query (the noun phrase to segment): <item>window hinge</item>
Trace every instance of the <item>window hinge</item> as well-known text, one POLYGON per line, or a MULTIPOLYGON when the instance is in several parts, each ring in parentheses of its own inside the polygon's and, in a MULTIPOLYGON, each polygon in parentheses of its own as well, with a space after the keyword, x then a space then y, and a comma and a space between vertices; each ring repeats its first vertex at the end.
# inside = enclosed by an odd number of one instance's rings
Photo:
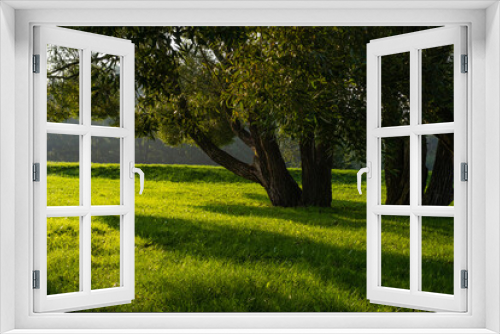
POLYGON ((461 73, 468 73, 468 55, 463 54, 462 56, 461 54, 461 73))
POLYGON ((466 163, 461 163, 461 181, 468 181, 468 164, 466 163))
POLYGON ((40 55, 38 54, 34 54, 33 57, 33 73, 40 73, 40 55))
POLYGON ((32 275, 33 282, 33 286, 32 284, 33 289, 40 289, 40 271, 38 270, 34 270, 32 275))
POLYGON ((38 163, 34 163, 32 173, 33 173, 32 178, 34 182, 39 182, 40 180, 40 164, 38 163))
POLYGON ((466 270, 461 270, 461 288, 463 289, 467 289, 468 287, 468 271, 466 270))

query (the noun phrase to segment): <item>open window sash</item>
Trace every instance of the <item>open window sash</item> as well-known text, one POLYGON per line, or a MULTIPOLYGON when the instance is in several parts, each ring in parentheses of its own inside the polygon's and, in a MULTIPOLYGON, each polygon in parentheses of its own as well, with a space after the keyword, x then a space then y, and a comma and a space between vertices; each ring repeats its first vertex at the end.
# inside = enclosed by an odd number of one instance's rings
POLYGON ((370 176, 367 180, 367 298, 373 303, 424 310, 465 312, 467 308, 467 289, 462 287, 462 271, 467 269, 467 182, 461 181, 461 163, 467 163, 466 115, 467 105, 467 75, 462 62, 467 51, 465 27, 454 26, 433 29, 374 40, 367 45, 367 164, 371 167, 370 176), (427 292, 422 290, 422 217, 452 217, 454 221, 453 242, 453 294, 427 292), (422 120, 422 50, 442 46, 453 46, 452 56, 453 62, 453 122, 426 124, 422 120), (454 164, 453 168, 454 196, 454 206, 422 206, 422 146, 422 135, 454 134, 454 164), (382 126, 382 56, 409 53, 409 122, 396 126, 382 126), (396 288, 384 286, 382 280, 382 217, 401 216, 409 220, 409 289, 396 288), (385 205, 382 201, 383 164, 382 159, 382 139, 406 136, 410 147, 409 205, 385 205))
POLYGON ((34 280, 34 312, 63 312, 129 303, 134 297, 134 176, 132 172, 134 159, 134 46, 131 41, 56 27, 38 26, 34 28, 33 88, 34 95, 34 164, 39 163, 38 182, 33 182, 34 196, 34 280), (79 269, 79 282, 74 283, 75 291, 64 293, 48 293, 47 266, 47 219, 53 217, 74 217, 79 220, 78 264, 74 263, 79 269), (78 136, 79 150, 79 200, 79 205, 69 206, 47 206, 47 142, 48 134, 78 136), (70 48, 78 54, 79 87, 75 100, 78 101, 79 119, 72 122, 47 122, 48 88, 48 53, 53 47, 70 48), (102 217, 111 216, 119 217, 119 282, 102 289, 92 289, 92 217, 102 217), (98 126, 93 123, 91 112, 93 69, 91 63, 92 53, 112 55, 120 62, 118 79, 119 95, 119 124, 98 126), (91 162, 92 138, 112 138, 119 142, 120 189, 118 205, 92 205, 91 162))

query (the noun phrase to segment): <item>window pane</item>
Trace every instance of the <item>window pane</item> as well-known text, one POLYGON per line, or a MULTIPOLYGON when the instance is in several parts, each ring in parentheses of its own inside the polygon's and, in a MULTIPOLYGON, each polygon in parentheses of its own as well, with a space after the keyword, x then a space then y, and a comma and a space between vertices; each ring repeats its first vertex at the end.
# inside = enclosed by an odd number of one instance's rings
POLYGON ((409 289, 410 285, 410 217, 406 216, 381 216, 381 248, 382 252, 381 285, 385 287, 389 287, 405 289, 409 289))
POLYGON ((120 205, 121 202, 120 193, 120 138, 92 137, 91 144, 91 152, 92 166, 91 170, 92 184, 92 192, 91 205, 120 205))
POLYGON ((453 294, 454 268, 454 219, 450 217, 422 217, 422 230, 421 234, 422 238, 422 291, 450 294, 453 294))
POLYGON ((75 135, 47 134, 47 206, 76 206, 80 205, 79 183, 80 179, 79 156, 79 136, 75 135))
POLYGON ((409 137, 391 137, 391 138, 381 138, 382 160, 381 196, 382 202, 388 205, 409 205, 410 191, 410 148, 409 137))
POLYGON ((454 134, 441 134, 439 135, 430 135, 422 136, 422 205, 445 206, 453 206, 454 192, 454 134))
POLYGON ((58 217, 56 218, 47 218, 47 294, 49 295, 73 292, 78 292, 80 279, 79 243, 80 217, 58 217))
POLYGON ((91 124, 94 125, 120 127, 120 57, 96 52, 92 52, 91 61, 91 78, 92 82, 91 99, 91 124))
POLYGON ((91 290, 116 287, 120 287, 120 224, 121 216, 99 216, 91 218, 91 242, 92 246, 91 281, 91 290))
POLYGON ((70 123, 79 123, 79 108, 80 94, 79 90, 80 80, 80 50, 48 44, 47 47, 47 122, 70 123))
POLYGON ((422 124, 430 123, 454 122, 454 68, 453 45, 432 48, 421 50, 422 66, 422 83, 421 87, 422 95, 422 124))
POLYGON ((410 52, 396 54, 383 56, 381 58, 381 127, 406 125, 410 125, 410 52))

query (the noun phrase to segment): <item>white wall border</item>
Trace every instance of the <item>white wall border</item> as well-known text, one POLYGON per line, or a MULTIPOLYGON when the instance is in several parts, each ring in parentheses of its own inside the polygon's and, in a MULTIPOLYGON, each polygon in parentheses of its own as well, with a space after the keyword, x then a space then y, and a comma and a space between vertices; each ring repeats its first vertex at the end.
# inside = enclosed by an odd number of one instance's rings
MULTIPOLYGON (((137 328, 140 321, 150 329, 171 328, 195 328, 190 331, 179 330, 175 332, 200 332, 204 329, 220 332, 233 328, 235 332, 250 333, 254 330, 236 330, 236 328, 255 328, 255 332, 278 332, 284 328, 305 328, 301 332, 322 332, 321 328, 345 328, 341 330, 325 330, 329 332, 377 332, 376 328, 393 328, 382 332, 473 332, 469 330, 462 331, 458 328, 478 328, 477 332, 489 332, 480 330, 487 322, 495 332, 499 316, 498 312, 489 312, 489 322, 485 318, 485 284, 484 275, 474 276, 474 272, 485 273, 485 264, 493 264, 498 261, 498 253, 485 255, 485 226, 494 222, 490 219, 485 225, 485 124, 485 102, 494 96, 498 97, 499 86, 498 79, 490 81, 493 85, 486 90, 484 78, 486 74, 491 78, 496 74, 489 70, 485 73, 485 10, 389 10, 385 9, 357 10, 255 10, 194 9, 148 10, 68 10, 16 10, 16 105, 15 126, 16 164, 16 229, 15 233, 16 285, 15 325, 17 329, 54 328, 123 328, 118 332, 124 332, 124 328, 137 328), (474 234, 469 230, 474 247, 469 248, 471 256, 469 263, 471 278, 469 293, 471 312, 464 314, 375 314, 371 313, 309 314, 294 313, 282 314, 105 314, 92 315, 78 314, 32 314, 32 297, 29 289, 31 264, 28 260, 31 250, 31 187, 30 175, 31 157, 31 107, 27 98, 31 90, 30 77, 30 26, 34 23, 83 24, 94 25, 105 24, 128 25, 213 25, 217 24, 234 25, 266 24, 285 25, 379 25, 390 23, 395 25, 426 24, 471 24, 472 49, 471 54, 472 61, 469 82, 473 88, 473 95, 470 101, 474 116, 469 116, 469 136, 474 135, 468 150, 472 153, 471 179, 474 187, 469 187, 469 197, 473 200, 468 219, 474 223, 474 234), (456 328, 451 331, 433 330, 440 327, 456 328), (409 326, 421 328, 418 330, 403 330, 409 326), (353 331, 347 328, 360 328, 353 331)), ((500 284, 498 273, 494 271, 489 282, 500 284)), ((490 25, 498 26, 498 15, 490 15, 490 25)), ((493 296, 487 302, 494 306, 499 303, 500 298, 493 296)), ((0 250, 1 260, 13 255, 0 250)), ((489 147, 498 150, 500 146, 498 140, 489 147)), ((498 233, 489 239, 498 243, 500 239, 498 233)), ((96 331, 79 330, 70 332, 88 333, 96 331)), ((16 330, 17 333, 36 332, 16 330)), ((493 56, 492 60, 498 62, 498 56, 493 56)), ((498 187, 492 191, 500 193, 498 187)))
POLYGON ((15 10, 4 3, 0 3, 0 131, 0 258, 0 312, 0 332, 14 328, 14 318, 15 292, 13 288, 15 284, 15 267, 14 258, 7 254, 14 254, 15 250, 14 240, 15 205, 14 201, 15 183, 15 148, 13 144, 15 116, 14 112, 15 104, 15 91, 14 87, 15 75, 15 10))
MULTIPOLYGON (((486 67, 490 75, 486 75, 486 120, 486 135, 488 139, 485 144, 485 152, 487 152, 485 163, 486 168, 485 172, 488 177, 488 181, 485 186, 486 195, 486 216, 488 220, 486 227, 486 255, 491 256, 500 254, 500 244, 498 240, 500 233, 500 204, 500 192, 500 175, 498 168, 500 161, 500 97, 498 93, 500 84, 500 5, 497 3, 487 8, 486 25, 486 67)), ((500 261, 490 261, 486 267, 486 304, 486 327, 500 333, 500 320, 498 316, 500 312, 500 261)))

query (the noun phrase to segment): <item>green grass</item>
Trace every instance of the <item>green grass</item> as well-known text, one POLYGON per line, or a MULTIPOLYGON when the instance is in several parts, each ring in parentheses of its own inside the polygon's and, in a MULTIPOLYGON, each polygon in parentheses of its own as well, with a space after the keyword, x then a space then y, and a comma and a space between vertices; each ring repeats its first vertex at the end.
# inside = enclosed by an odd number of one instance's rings
MULTIPOLYGON (((100 312, 357 312, 412 311, 399 308, 370 304, 366 297, 366 198, 356 192, 356 170, 334 170, 332 185, 334 194, 331 208, 276 208, 271 206, 263 188, 233 175, 220 167, 140 165, 146 176, 144 195, 136 195, 136 298, 129 304, 92 310, 100 312)), ((429 218, 423 222, 423 290, 452 294, 453 262, 453 220, 448 218, 429 218)), ((67 218, 51 218, 48 227, 48 285, 50 293, 78 291, 78 224, 67 218)), ((385 286, 409 288, 409 227, 404 217, 383 217, 382 236, 384 252, 382 262, 383 270, 382 281, 385 286)), ((115 217, 92 217, 92 287, 97 288, 113 286, 117 281, 117 247, 120 232, 115 217)), ((66 163, 49 163, 48 192, 48 206, 78 201, 78 166, 66 163)), ((92 190, 97 204, 117 203, 119 182, 115 165, 93 165, 92 190)), ((294 176, 300 183, 300 170, 292 170, 294 176)))

